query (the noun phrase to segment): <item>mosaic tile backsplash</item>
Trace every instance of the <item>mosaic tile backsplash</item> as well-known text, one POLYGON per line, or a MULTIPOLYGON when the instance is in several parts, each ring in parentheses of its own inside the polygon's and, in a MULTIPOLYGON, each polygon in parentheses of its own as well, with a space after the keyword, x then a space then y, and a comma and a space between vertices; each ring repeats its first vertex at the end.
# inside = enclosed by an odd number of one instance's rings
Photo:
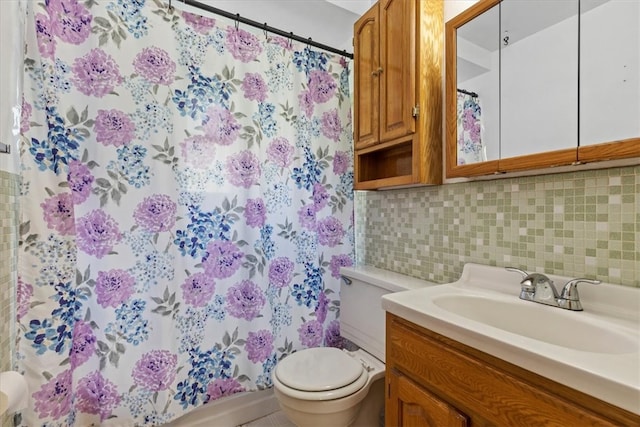
POLYGON ((527 270, 574 277, 589 277, 615 284, 640 287, 640 166, 626 167, 485 181, 478 181, 399 190, 356 192, 355 202, 356 232, 356 254, 358 262, 439 283, 447 283, 459 279, 464 263, 471 262, 496 266, 514 266, 527 270))

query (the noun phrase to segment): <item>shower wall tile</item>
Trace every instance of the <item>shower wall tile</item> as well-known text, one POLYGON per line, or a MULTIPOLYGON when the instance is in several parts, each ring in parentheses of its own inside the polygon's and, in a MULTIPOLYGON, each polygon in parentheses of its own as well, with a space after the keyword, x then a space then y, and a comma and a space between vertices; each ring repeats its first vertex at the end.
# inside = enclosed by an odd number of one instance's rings
POLYGON ((585 276, 620 285, 640 287, 640 166, 626 167, 486 181, 478 181, 400 190, 356 192, 356 254, 358 262, 441 283, 456 281, 465 263, 471 262, 496 266, 513 266, 528 270, 578 277, 585 276))
MULTIPOLYGON (((4 171, 0 171, 0 371, 12 370, 14 346, 16 336, 15 309, 15 289, 17 273, 17 267, 16 256, 18 236, 17 217, 18 176, 4 171)), ((14 423, 9 417, 5 416, 0 419, 0 425, 10 426, 14 423)))

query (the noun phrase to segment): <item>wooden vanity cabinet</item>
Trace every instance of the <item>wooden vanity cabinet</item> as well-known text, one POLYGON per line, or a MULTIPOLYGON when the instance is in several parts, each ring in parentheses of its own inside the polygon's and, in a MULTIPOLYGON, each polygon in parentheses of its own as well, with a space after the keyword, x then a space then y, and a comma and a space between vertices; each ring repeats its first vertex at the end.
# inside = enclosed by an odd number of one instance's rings
POLYGON ((354 24, 354 158, 355 189, 374 189, 422 184, 440 184, 442 180, 442 97, 441 89, 443 40, 443 0, 380 0, 354 24))
POLYGON ((386 343, 386 392, 385 423, 386 427, 411 426, 449 427, 458 426, 611 426, 640 426, 640 416, 619 408, 433 332, 387 312, 386 343))

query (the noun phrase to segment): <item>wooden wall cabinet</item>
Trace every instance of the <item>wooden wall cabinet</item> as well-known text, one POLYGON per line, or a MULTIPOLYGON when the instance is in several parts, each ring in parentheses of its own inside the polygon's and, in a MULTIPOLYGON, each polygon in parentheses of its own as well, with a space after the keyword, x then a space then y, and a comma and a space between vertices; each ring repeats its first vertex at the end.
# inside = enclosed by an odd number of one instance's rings
POLYGON ((355 189, 361 190, 425 184, 442 184, 442 62, 444 29, 442 0, 380 0, 354 24, 354 115, 355 189))
POLYGON ((410 426, 448 427, 468 426, 640 426, 640 416, 614 406, 435 333, 387 312, 386 361, 386 382, 385 425, 389 427, 410 426))

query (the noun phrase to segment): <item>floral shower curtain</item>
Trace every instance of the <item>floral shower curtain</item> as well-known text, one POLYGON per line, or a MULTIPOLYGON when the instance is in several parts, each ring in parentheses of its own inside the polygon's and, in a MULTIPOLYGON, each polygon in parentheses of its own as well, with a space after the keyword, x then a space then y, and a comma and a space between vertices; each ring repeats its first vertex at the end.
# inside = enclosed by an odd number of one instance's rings
POLYGON ((338 318, 339 267, 353 264, 352 139, 347 60, 216 17, 205 17, 171 8, 157 0, 48 0, 29 3, 22 125, 22 182, 18 298, 18 367, 28 379, 32 404, 22 415, 22 426, 98 425, 113 417, 140 425, 161 425, 204 403, 234 393, 271 387, 271 372, 279 359, 304 347, 341 345, 338 318))
POLYGON ((459 165, 481 162, 487 160, 486 148, 482 140, 482 127, 481 106, 478 96, 466 93, 457 92, 457 122, 458 148, 457 157, 459 165))

